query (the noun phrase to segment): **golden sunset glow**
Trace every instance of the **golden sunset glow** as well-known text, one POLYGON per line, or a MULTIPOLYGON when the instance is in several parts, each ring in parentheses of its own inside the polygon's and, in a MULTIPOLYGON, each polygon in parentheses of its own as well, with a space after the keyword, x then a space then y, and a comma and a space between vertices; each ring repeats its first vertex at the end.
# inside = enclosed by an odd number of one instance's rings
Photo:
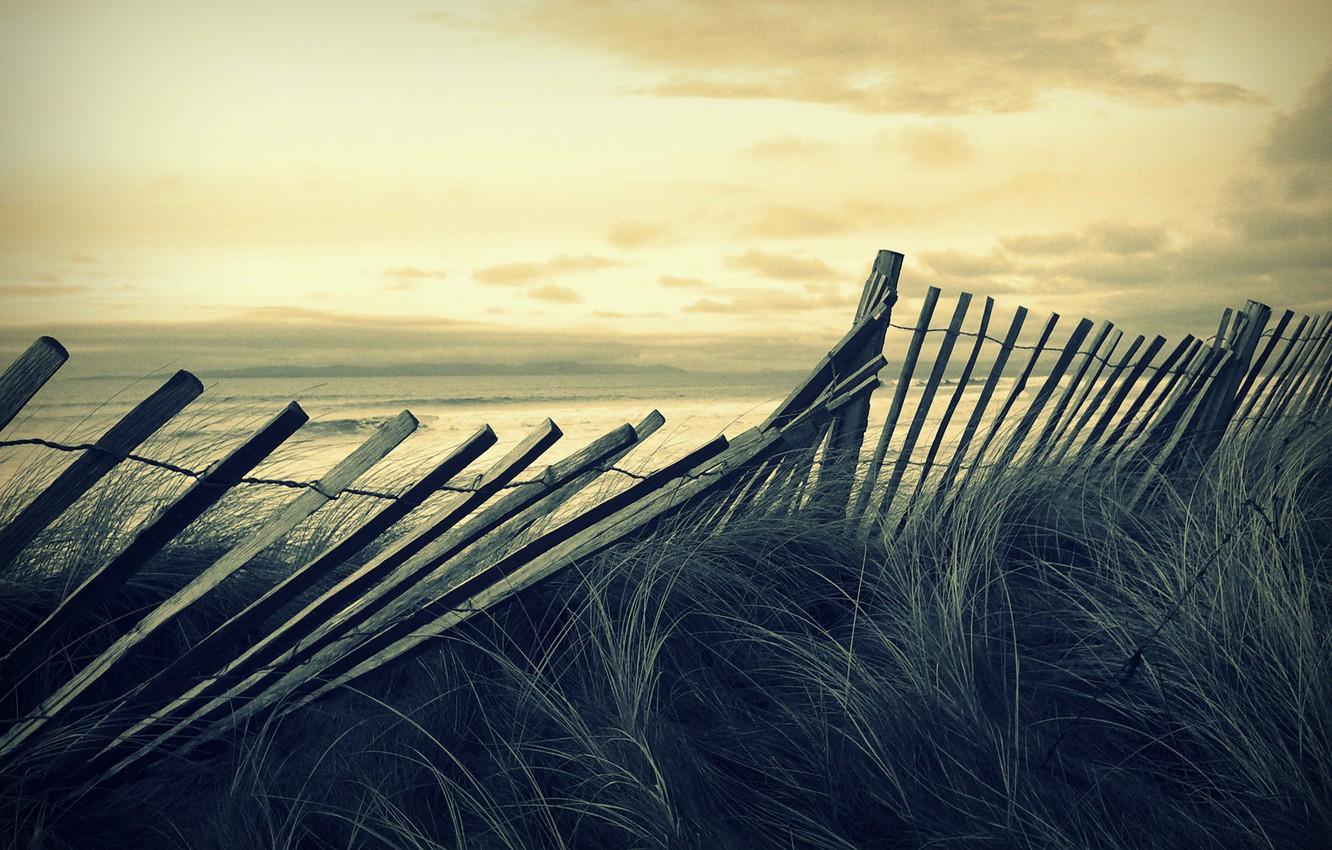
POLYGON ((334 362, 352 355, 401 361, 558 356, 707 368, 799 368, 846 328, 870 262, 881 247, 908 255, 901 286, 907 303, 930 285, 1119 322, 1134 332, 1206 332, 1221 309, 1252 298, 1305 312, 1332 308, 1332 13, 1327 3, 1157 2, 705 2, 701 0, 532 0, 528 2, 53 2, 0 3, 0 345, 12 355, 39 333, 124 358, 125 368, 153 368, 178 356, 197 368, 271 361, 334 362))

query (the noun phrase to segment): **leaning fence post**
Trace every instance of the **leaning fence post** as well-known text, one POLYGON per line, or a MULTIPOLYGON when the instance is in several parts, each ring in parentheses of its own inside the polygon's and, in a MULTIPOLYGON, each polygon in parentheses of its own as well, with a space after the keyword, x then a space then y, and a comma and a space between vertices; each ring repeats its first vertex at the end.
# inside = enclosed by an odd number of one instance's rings
POLYGON ((31 670, 44 658, 43 647, 109 594, 115 592, 151 558, 240 481, 242 477, 301 427, 309 418, 294 401, 245 443, 212 467, 183 495, 162 512, 114 557, 90 575, 0 661, 0 678, 15 681, 31 670))
POLYGON ((13 419, 68 358, 68 352, 59 342, 48 336, 43 336, 34 342, 0 377, 0 430, 8 425, 13 419))
POLYGON ((58 476, 56 480, 20 511, 0 535, 0 570, 67 509, 142 443, 202 393, 203 387, 197 378, 188 372, 180 371, 120 420, 58 476))

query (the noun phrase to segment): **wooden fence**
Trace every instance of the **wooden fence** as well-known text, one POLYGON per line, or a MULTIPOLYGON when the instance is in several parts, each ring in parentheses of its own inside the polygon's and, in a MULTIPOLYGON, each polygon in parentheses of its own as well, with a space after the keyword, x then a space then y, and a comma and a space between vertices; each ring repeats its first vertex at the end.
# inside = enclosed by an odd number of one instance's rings
MULTIPOLYGON (((893 324, 902 255, 881 251, 864 289, 851 329, 761 425, 730 439, 721 435, 661 468, 633 471, 615 465, 665 422, 656 412, 636 425, 625 424, 531 477, 520 478, 562 434, 549 419, 499 459, 483 462, 497 435, 485 426, 396 494, 374 493, 351 486, 417 428, 405 410, 315 482, 279 482, 296 493, 245 537, 136 621, 92 637, 80 631, 95 608, 124 591, 131 578, 242 482, 262 460, 300 430, 308 416, 293 402, 226 455, 199 472, 134 453, 203 391, 199 380, 181 371, 90 445, 69 446, 38 440, 0 441, 0 447, 34 442, 76 458, 15 511, 0 533, 0 571, 14 571, 59 518, 127 465, 148 465, 190 480, 188 488, 139 522, 125 543, 42 612, 0 659, 0 772, 8 781, 90 787, 166 755, 187 753, 241 725, 290 711, 430 646, 433 637, 547 576, 685 510, 716 531, 746 514, 800 511, 853 523, 866 535, 895 536, 917 512, 942 510, 996 469, 1047 464, 1101 466, 1134 476, 1138 499, 1204 460, 1222 441, 1285 418, 1323 413, 1332 401, 1332 315, 1296 318, 1252 302, 1224 314, 1214 339, 1125 339, 1111 324, 1051 317, 1033 327, 1024 308, 999 321, 993 299, 958 295, 947 323, 935 322, 942 294, 930 288, 914 324, 893 324), (321 509, 348 493, 376 496, 384 503, 319 553, 232 610, 165 668, 117 691, 108 687, 162 632, 321 509), (870 407, 882 374, 893 374, 886 411, 870 407), (50 681, 49 671, 77 654, 71 674, 50 681), (629 486, 603 487, 608 475, 628 476, 629 486)), ((43 337, 0 377, 0 428, 8 424, 68 358, 60 343, 43 337)))

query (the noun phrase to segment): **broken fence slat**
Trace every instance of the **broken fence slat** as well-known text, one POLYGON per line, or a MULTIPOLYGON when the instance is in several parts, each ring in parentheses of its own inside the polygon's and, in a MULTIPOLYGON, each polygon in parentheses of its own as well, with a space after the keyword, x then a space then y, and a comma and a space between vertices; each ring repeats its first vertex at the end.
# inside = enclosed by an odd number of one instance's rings
POLYGON ((1260 355, 1251 365, 1237 394, 1237 402, 1244 404, 1236 419, 1242 421, 1246 419, 1255 402, 1263 393, 1274 372, 1268 372, 1259 385, 1258 380, 1266 366, 1267 361, 1282 339, 1282 335, 1294 316, 1293 310, 1285 310, 1271 332, 1270 339, 1260 355))
POLYGON ((1116 446, 1124 447, 1120 443, 1133 425, 1141 420, 1141 414, 1149 399, 1159 399, 1164 392, 1157 394, 1157 390, 1194 342, 1194 338, 1190 334, 1178 343, 1158 366, 1149 367, 1151 372, 1146 382, 1138 393, 1106 439, 1095 463, 1100 465, 1119 455, 1115 450, 1116 446))
POLYGON ((1119 379, 1120 375, 1124 375, 1113 394, 1105 404, 1100 417, 1085 438, 1079 460, 1084 462, 1100 455, 1106 447, 1101 446, 1101 438, 1114 422, 1130 392, 1165 343, 1165 338, 1157 335, 1126 371, 1126 367, 1144 338, 1139 336, 1107 384, 1109 386, 1119 379))
POLYGON ((347 559, 377 539, 387 530, 419 506, 491 446, 496 440, 494 433, 486 425, 448 455, 418 481, 356 528, 312 559, 296 569, 173 661, 132 694, 136 704, 149 705, 180 693, 181 684, 213 672, 233 658, 243 657, 252 634, 267 620, 347 559))
POLYGON ((1033 446, 1031 454, 1035 456, 1042 456, 1049 445, 1057 441, 1075 417, 1095 381, 1095 377, 1084 385, 1084 379, 1093 362, 1099 362, 1099 350, 1114 327, 1109 321, 1103 321, 1092 340, 1076 372, 1067 384, 1051 414, 1047 417, 1045 426, 1033 446), (1073 404, 1074 397, 1078 400, 1073 404))
POLYGON ((983 470, 986 453, 1004 426, 1005 420, 1025 390, 1026 384, 1041 356, 1047 350, 1046 346, 1060 318, 1058 314, 1051 313, 1042 329, 1037 342, 1025 366, 1012 386, 1004 404, 991 423, 986 435, 958 486, 952 493, 952 499, 959 498, 966 489, 973 478, 983 470))
POLYGON ((242 477, 301 427, 309 419, 299 405, 292 403, 243 444, 216 464, 171 505, 163 510, 116 555, 95 571, 67 596, 49 616, 12 649, 0 664, 0 677, 11 680, 18 679, 45 658, 44 647, 111 593, 120 587, 152 557, 239 482, 242 477))
POLYGON ((897 286, 904 259, 902 254, 881 249, 877 254, 866 284, 863 289, 854 320, 859 321, 870 315, 877 306, 887 302, 891 309, 890 300, 895 300, 897 286))
POLYGON ((1103 354, 1097 354, 1095 370, 1083 386, 1073 410, 1062 425, 1057 436, 1044 455, 1044 461, 1053 464, 1061 462, 1068 454, 1074 445, 1085 438, 1087 426, 1110 388, 1115 370, 1110 361, 1123 337, 1123 331, 1116 328, 1109 337, 1103 354), (1107 368, 1111 374, 1106 375, 1107 368))
MULTIPOLYGON (((1027 309, 1019 306, 1016 311, 994 360, 981 391, 974 404, 969 418, 937 487, 934 498, 944 498, 950 491, 951 486, 963 464, 972 439, 979 428, 994 392, 1006 369, 1008 361, 1016 345, 1027 315, 1027 309)), ((977 343, 985 341, 983 337, 977 343)))
MULTIPOLYGON (((902 446, 898 451, 887 487, 879 499, 877 515, 887 523, 891 504, 895 497, 927 418, 939 385, 947 368, 957 337, 960 332, 971 302, 971 293, 963 292, 959 295, 953 314, 936 353, 931 371, 917 404, 902 446)), ((947 427, 947 421, 941 421, 940 430, 947 427)))
POLYGON ((0 570, 66 510, 145 440, 169 421, 202 392, 202 384, 191 373, 180 371, 116 423, 94 444, 94 448, 81 454, 46 488, 21 510, 0 534, 0 570))
POLYGON ((886 319, 891 310, 892 299, 880 303, 861 321, 836 343, 830 351, 758 428, 765 430, 781 428, 813 406, 842 375, 855 369, 859 364, 851 361, 863 359, 866 342, 882 335, 885 329, 886 319))
POLYGON ((985 342, 994 305, 994 298, 986 297, 971 353, 958 379, 926 455, 914 489, 902 514, 903 523, 918 502, 926 484, 927 478, 937 459, 949 426, 953 421, 962 399, 970 384, 971 376, 985 342))
MULTIPOLYGON (((288 672, 272 686, 242 702, 234 711, 220 717, 214 711, 220 707, 217 701, 204 707, 150 744, 147 749, 169 740, 193 723, 203 720, 211 723, 204 732, 184 742, 178 752, 184 754, 234 725, 244 722, 282 701, 289 707, 298 704, 297 696, 307 699, 335 685, 344 683, 346 670, 369 663, 373 668, 376 648, 367 637, 352 647, 352 651, 370 655, 370 661, 361 660, 336 644, 326 647, 299 667, 288 672)), ((651 495, 683 474, 695 472, 702 466, 723 463, 729 449, 737 447, 722 437, 718 437, 688 455, 652 473, 628 489, 581 513, 492 565, 489 572, 502 571, 506 566, 520 562, 533 552, 547 552, 564 540, 590 529, 603 529, 621 510, 651 495)), ((740 445, 777 442, 781 432, 771 432, 766 436, 753 429, 736 440, 740 445)), ((474 573, 471 580, 486 583, 474 573)))
POLYGON ((0 376, 0 429, 6 427, 65 362, 69 356, 68 351, 56 340, 48 336, 42 336, 32 343, 0 376))
POLYGON ((887 455, 887 450, 901 414, 910 385, 940 292, 937 287, 930 287, 927 292, 894 389, 894 393, 889 410, 862 482, 850 514, 857 521, 864 516, 873 498, 878 476, 887 455))
POLYGON ((405 410, 338 464, 313 487, 295 498, 246 541, 230 550, 211 566, 144 617, 78 673, 48 697, 30 714, 0 737, 0 759, 8 754, 48 723, 60 717, 98 681, 148 637, 173 619, 268 546, 274 543, 371 467, 415 430, 417 421, 405 410))

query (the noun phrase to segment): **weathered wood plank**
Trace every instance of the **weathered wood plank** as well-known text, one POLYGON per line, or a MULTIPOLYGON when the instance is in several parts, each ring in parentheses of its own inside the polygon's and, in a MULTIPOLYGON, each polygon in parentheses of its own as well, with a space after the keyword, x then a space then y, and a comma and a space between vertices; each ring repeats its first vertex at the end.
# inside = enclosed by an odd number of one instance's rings
POLYGON ((1172 372, 1195 343, 1195 338, 1191 335, 1186 335, 1167 356, 1159 366, 1152 368, 1149 378, 1106 440, 1097 463, 1107 463, 1119 455, 1116 445, 1121 451, 1128 442, 1120 443, 1132 427, 1141 423, 1150 417, 1154 408, 1148 408, 1144 412, 1144 407, 1150 399, 1161 400, 1169 389, 1163 389, 1157 394, 1158 388, 1172 372))
POLYGON ((1051 313, 1041 331, 1037 342, 1032 348, 1032 353, 1009 393, 1004 404, 991 423, 986 435, 953 494, 954 499, 958 498, 967 488, 971 480, 985 469, 984 457, 1004 426, 1005 420, 1021 395, 1042 354, 1048 350, 1046 346, 1060 318, 1058 314, 1051 313))
POLYGON ((881 249, 876 257, 866 284, 862 290, 862 294, 855 316, 857 322, 869 317, 880 305, 885 304, 891 309, 892 304, 896 299, 896 291, 905 255, 881 249))
MULTIPOLYGON (((1099 445, 1102 436, 1114 421, 1127 397, 1166 341, 1164 337, 1156 336, 1128 370, 1123 380, 1105 405, 1100 417, 1088 433, 1083 443, 1082 454, 1083 460, 1090 460, 1094 451, 1099 456, 1103 448, 1099 445)), ((1131 347, 1124 360, 1107 383, 1107 387, 1114 383, 1124 371, 1124 367, 1133 356, 1134 351, 1144 339, 1140 336, 1131 347)))
POLYGON ((1027 435, 1043 411, 1045 406, 1056 390, 1064 374, 1075 357, 1083 341, 1094 325, 1090 320, 1082 319, 1071 334, 1053 367, 1017 425, 1011 433, 996 463, 999 468, 1006 468, 1014 461, 1027 435))
MULTIPOLYGON (((1085 400, 1100 373, 1100 366, 1103 362, 1099 351, 1114 327, 1109 321, 1103 321, 1088 347, 1079 367, 1066 386, 1051 414, 1047 418, 1045 426, 1034 444, 1031 454, 1035 456, 1043 456, 1051 444, 1056 442, 1065 432, 1085 400), (1090 381, 1083 385, 1084 377, 1094 361, 1098 364, 1097 372, 1090 381)), ((1117 341, 1110 346, 1110 351, 1117 345, 1117 341)))
POLYGON ((49 336, 42 336, 31 344, 29 348, 12 363, 0 377, 0 429, 6 427, 40 389, 68 359, 69 353, 59 342, 49 336))
POLYGON ((301 427, 309 418, 298 404, 292 403, 248 440, 216 464, 170 506, 164 509, 117 554, 92 573, 72 592, 0 662, 0 681, 11 682, 21 678, 45 658, 48 644, 129 579, 154 555, 238 483, 242 477, 301 427))
POLYGON ((1117 457, 1125 457, 1143 450, 1147 440, 1146 436, 1167 415, 1179 394, 1188 383, 1192 374, 1197 370, 1208 355, 1203 352, 1203 340, 1188 336, 1180 345, 1185 348, 1185 353, 1173 369, 1163 368, 1161 374, 1165 376, 1164 384, 1152 399, 1122 442, 1117 457))
POLYGON ((1123 336, 1123 331, 1114 329, 1102 354, 1097 354, 1095 370, 1089 379, 1085 381, 1074 408, 1049 448, 1043 455, 1044 461, 1054 465, 1061 462, 1074 445, 1085 435, 1085 429, 1107 393, 1115 373, 1115 366, 1111 365, 1111 360, 1123 336), (1102 376, 1108 368, 1111 373, 1102 380, 1102 376))
POLYGON ((387 424, 312 486, 294 499, 248 539, 230 550, 198 576, 147 615, 78 673, 46 699, 24 719, 0 736, 0 757, 7 756, 45 725, 64 716, 67 710, 147 638, 213 589, 225 579, 329 501, 415 430, 417 421, 405 411, 387 424))
MULTIPOLYGON (((629 488, 584 511, 492 565, 500 570, 540 553, 548 552, 580 530, 604 533, 619 526, 618 518, 625 509, 645 500, 656 502, 653 495, 675 480, 722 482, 725 471, 741 469, 741 462, 756 455, 760 448, 779 443, 782 431, 751 429, 729 444, 725 437, 719 437, 672 463, 649 474, 629 488)), ((242 701, 231 703, 224 696, 205 704, 123 760, 107 773, 113 774, 152 751, 180 737, 182 732, 199 724, 208 724, 206 731, 184 740, 178 751, 183 754, 230 728, 269 710, 281 700, 288 706, 296 704, 292 695, 321 692, 329 681, 342 682, 340 667, 363 663, 349 652, 365 645, 368 637, 352 635, 350 648, 335 643, 325 647, 298 667, 286 671, 279 680, 242 701)))
POLYGON ((181 411, 202 392, 202 384, 191 373, 180 371, 114 425, 94 444, 94 448, 83 453, 60 474, 55 481, 23 508, 0 534, 0 567, 1 569, 76 501, 145 440, 181 411))
POLYGON ((1307 340, 1309 328, 1314 319, 1310 316, 1306 315, 1301 317, 1267 376, 1252 397, 1241 416, 1256 422, 1264 421, 1268 410, 1276 398, 1280 396, 1283 389, 1283 382, 1288 376, 1290 370, 1307 340))
POLYGON ((994 392, 1006 369, 1008 361, 1016 345, 1027 315, 1027 309, 1019 306, 1016 311, 994 360, 981 391, 973 407, 966 426, 955 447, 949 462, 935 490, 935 500, 943 498, 950 493, 952 484, 966 459, 966 454, 972 440, 979 428, 994 392))
POLYGON ((1293 310, 1285 310, 1270 334, 1270 338, 1260 354, 1250 367, 1243 383, 1237 394, 1237 403, 1242 403, 1242 407, 1235 418, 1242 421, 1246 419, 1255 402, 1264 392, 1274 372, 1268 372, 1258 385, 1259 378, 1262 374, 1271 355, 1283 338, 1282 335, 1294 316, 1293 310))
MULTIPOLYGON (((350 533, 298 568, 201 640, 134 692, 133 699, 136 704, 151 704, 181 692, 183 683, 195 681, 199 676, 212 672, 243 653, 258 627, 339 565, 379 537, 387 530, 417 508, 493 445, 497 439, 489 426, 484 426, 452 451, 424 476, 350 533)), ((315 608, 327 616, 337 611, 315 608)))
MULTIPOLYGON (((970 306, 971 294, 964 292, 959 295, 953 315, 941 341, 925 386, 922 391, 902 445, 898 451, 887 487, 879 498, 876 514, 887 523, 892 502, 900 485, 928 415, 938 388, 949 363, 955 343, 970 306)), ((946 428, 948 423, 944 421, 939 426, 941 430, 946 428)))
POLYGON ((893 398, 863 480, 851 510, 851 518, 858 520, 863 516, 871 503, 880 470, 884 463, 889 445, 901 414, 910 385, 940 292, 939 288, 931 287, 927 292, 895 386, 893 398))
POLYGON ((948 429, 970 384, 971 376, 986 341, 994 304, 993 298, 986 297, 971 352, 958 379, 926 455, 914 489, 902 514, 901 522, 905 522, 924 490, 928 476, 936 461, 948 429))

